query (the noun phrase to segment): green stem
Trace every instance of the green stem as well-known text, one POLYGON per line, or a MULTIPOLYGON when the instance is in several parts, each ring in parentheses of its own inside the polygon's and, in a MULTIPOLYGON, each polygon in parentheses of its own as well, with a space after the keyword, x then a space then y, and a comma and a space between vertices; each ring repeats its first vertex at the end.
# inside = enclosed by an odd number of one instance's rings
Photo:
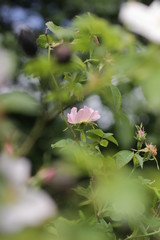
POLYGON ((92 198, 92 202, 95 216, 97 220, 98 222, 99 220, 99 214, 96 203, 94 197, 95 199, 94 194, 93 188, 94 180, 94 175, 92 174, 90 178, 90 186, 92 198))
POLYGON ((159 230, 146 234, 137 236, 132 236, 125 238, 125 240, 136 239, 144 237, 147 237, 152 236, 156 234, 160 233, 160 227, 159 230))
POLYGON ((50 60, 50 46, 48 46, 48 60, 50 60))

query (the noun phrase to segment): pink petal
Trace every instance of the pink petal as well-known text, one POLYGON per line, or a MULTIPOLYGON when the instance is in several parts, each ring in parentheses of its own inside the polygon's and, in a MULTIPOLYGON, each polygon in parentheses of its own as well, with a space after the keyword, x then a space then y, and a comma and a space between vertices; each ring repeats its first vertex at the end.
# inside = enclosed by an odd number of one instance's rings
POLYGON ((84 106, 84 121, 87 122, 89 121, 90 117, 94 111, 92 108, 88 108, 87 106, 84 106))
POLYGON ((94 111, 91 115, 89 120, 92 121, 97 121, 101 116, 98 111, 94 111))
POLYGON ((68 121, 70 124, 74 124, 73 120, 72 119, 71 114, 67 114, 68 121))
POLYGON ((73 124, 77 123, 75 121, 77 113, 77 109, 78 108, 74 107, 71 109, 71 113, 69 114, 67 114, 68 120, 69 123, 73 124))
POLYGON ((98 120, 101 117, 99 113, 97 112, 99 111, 94 111, 93 109, 86 106, 83 107, 85 108, 80 109, 77 113, 77 109, 78 108, 74 107, 71 109, 71 113, 69 114, 67 114, 68 120, 69 123, 72 124, 76 124, 80 123, 78 124, 85 122, 89 122, 87 123, 98 120))
POLYGON ((80 109, 77 114, 76 119, 76 123, 82 123, 84 119, 84 109, 80 109))

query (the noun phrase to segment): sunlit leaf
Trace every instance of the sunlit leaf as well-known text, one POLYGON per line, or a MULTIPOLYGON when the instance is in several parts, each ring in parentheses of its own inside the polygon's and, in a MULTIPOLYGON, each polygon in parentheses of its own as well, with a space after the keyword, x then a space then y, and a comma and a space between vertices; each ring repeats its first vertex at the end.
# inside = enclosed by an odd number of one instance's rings
POLYGON ((58 26, 52 22, 50 21, 46 23, 46 25, 51 32, 54 33, 54 34, 57 38, 61 40, 62 39, 71 39, 69 38, 73 37, 74 33, 73 29, 69 28, 65 28, 58 26))
POLYGON ((108 145, 108 141, 104 139, 103 138, 100 142, 100 145, 104 147, 107 147, 108 145))

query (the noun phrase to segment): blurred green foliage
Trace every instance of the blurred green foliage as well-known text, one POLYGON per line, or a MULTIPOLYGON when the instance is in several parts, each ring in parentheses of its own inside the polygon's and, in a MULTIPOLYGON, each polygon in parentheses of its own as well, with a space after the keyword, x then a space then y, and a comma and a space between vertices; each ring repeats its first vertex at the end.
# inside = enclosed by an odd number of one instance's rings
MULTIPOLYGON (((114 25, 103 19, 89 13, 74 18, 68 27, 61 27, 50 21, 45 24, 50 31, 39 36, 37 43, 40 47, 38 55, 31 59, 25 56, 18 50, 22 59, 17 60, 18 69, 13 79, 12 85, 17 85, 19 73, 23 72, 28 77, 24 80, 31 84, 22 90, 10 90, 6 93, 0 93, 0 138, 1 150, 7 141, 12 144, 17 155, 24 155, 29 157, 33 164, 33 176, 43 166, 54 165, 58 174, 51 185, 44 186, 57 202, 60 212, 58 218, 45 225, 45 229, 29 230, 14 236, 1 236, 2 239, 51 239, 100 239, 133 239, 139 236, 140 239, 158 239, 160 234, 159 225, 159 203, 160 195, 159 190, 160 184, 157 170, 150 167, 148 162, 144 165, 143 157, 138 153, 134 153, 129 149, 135 147, 134 134, 134 125, 143 121, 150 141, 159 146, 160 142, 159 137, 160 122, 158 117, 160 100, 159 95, 159 47, 142 41, 126 31, 120 25, 114 25), (66 130, 65 117, 67 111, 74 106, 84 104, 87 98, 93 95, 99 95, 102 105, 109 107, 114 119, 109 130, 102 126, 103 131, 99 129, 91 129, 84 125, 85 132, 81 127, 75 130, 80 141, 80 145, 75 141, 71 131, 66 130), (131 172, 132 160, 136 167, 136 172, 131 172), (58 50, 60 46, 64 47, 61 54, 58 50), (32 83, 34 78, 39 81, 32 83), (150 233, 156 236, 150 238, 150 233)), ((67 1, 57 1, 58 10, 53 17, 54 22, 58 23, 62 17, 73 17, 76 13, 91 12, 117 23, 117 15, 121 1, 67 1)), ((11 48, 10 40, 4 35, 1 47, 11 48)), ((41 5, 41 11, 45 9, 49 0, 41 5)), ((12 42, 19 48, 13 37, 12 42)))

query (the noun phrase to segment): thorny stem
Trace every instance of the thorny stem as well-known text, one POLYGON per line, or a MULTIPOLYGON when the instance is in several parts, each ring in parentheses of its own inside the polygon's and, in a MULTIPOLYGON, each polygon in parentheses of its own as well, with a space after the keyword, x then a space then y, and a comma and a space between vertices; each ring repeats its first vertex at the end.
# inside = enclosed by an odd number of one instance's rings
POLYGON ((125 238, 125 240, 136 239, 144 237, 144 238, 150 236, 152 236, 156 234, 160 233, 160 227, 158 230, 147 234, 136 236, 132 236, 125 238))
POLYGON ((50 46, 50 44, 48 36, 48 27, 46 27, 45 32, 46 39, 49 46, 50 46))
POLYGON ((46 26, 45 33, 46 38, 48 45, 48 61, 50 58, 50 47, 51 45, 49 41, 48 34, 48 28, 46 26))

